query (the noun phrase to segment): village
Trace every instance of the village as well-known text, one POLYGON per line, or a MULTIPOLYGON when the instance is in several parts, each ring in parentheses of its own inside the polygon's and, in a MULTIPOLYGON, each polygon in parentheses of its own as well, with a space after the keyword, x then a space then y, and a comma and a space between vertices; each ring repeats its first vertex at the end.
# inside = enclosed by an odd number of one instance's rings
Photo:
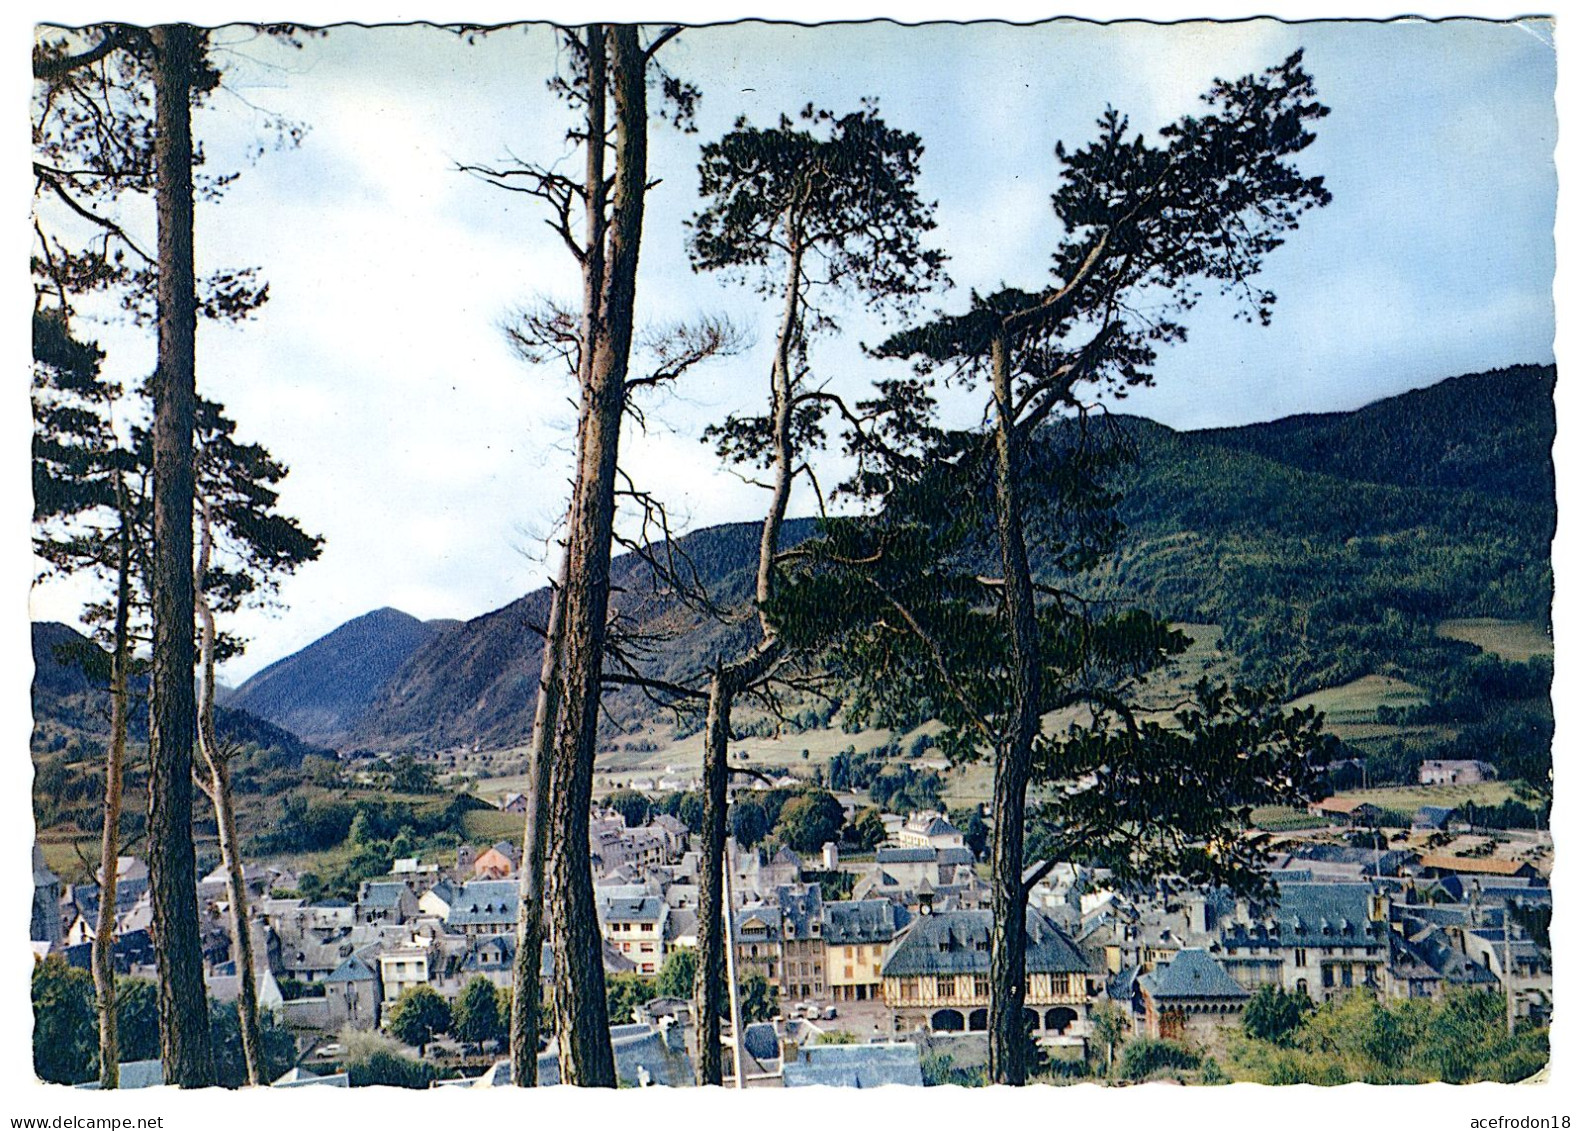
MULTIPOLYGON (((1108 870, 1053 860, 1028 865, 1026 1030, 1043 1063, 1077 1076, 1113 1060, 1116 1045, 1141 1038, 1175 1043, 1212 1057, 1263 987, 1317 1005, 1364 993, 1386 1003, 1474 990, 1502 997, 1508 1024, 1546 1025, 1552 1011, 1552 963, 1547 936, 1549 833, 1475 830, 1447 806, 1422 805, 1408 830, 1381 828, 1378 806, 1341 796, 1313 803, 1302 827, 1279 833, 1250 829, 1267 847, 1276 894, 1259 900, 1164 880, 1140 888, 1116 882, 1108 870)), ((830 839, 817 854, 798 854, 785 844, 727 848, 731 997, 723 1034, 726 1085, 756 1087, 961 1082, 986 1063, 992 914, 986 862, 943 812, 882 813, 883 839, 868 852, 830 839)), ((499 999, 513 987, 520 894, 518 842, 458 847, 452 859, 397 858, 389 874, 362 883, 355 900, 302 898, 288 868, 246 866, 259 1001, 295 1039, 296 1062, 276 1086, 349 1086, 344 1047, 359 1033, 411 1030, 391 1021, 414 999, 499 999)), ((636 825, 614 809, 595 807, 588 832, 606 979, 629 1014, 610 1013, 612 1047, 622 1085, 692 1085, 697 1039, 690 996, 697 939, 699 854, 693 829, 657 809, 636 825)), ((510 1083, 503 1019, 493 1030, 434 1022, 402 1051, 430 1067, 431 1087, 490 1087, 510 1083)), ((34 849, 34 954, 89 969, 101 886, 61 883, 34 849)), ((117 974, 155 977, 147 864, 122 855, 114 882, 117 974)), ((238 992, 225 875, 221 868, 199 880, 205 984, 213 1002, 234 1002, 238 992)), ((1486 762, 1423 761, 1418 781, 1431 788, 1493 774, 1486 762)), ((122 1088, 163 1078, 158 1061, 122 1064, 122 1088)), ((558 1081, 554 1038, 539 1052, 540 1080, 558 1081)), ((546 997, 553 992, 554 956, 546 943, 538 967, 546 997)), ((767 777, 738 787, 737 797, 797 782, 767 777)), ((502 812, 521 814, 526 799, 509 791, 496 798, 502 812)), ((675 775, 641 785, 672 791, 693 784, 675 775)), ((860 798, 839 798, 853 822, 860 798)))

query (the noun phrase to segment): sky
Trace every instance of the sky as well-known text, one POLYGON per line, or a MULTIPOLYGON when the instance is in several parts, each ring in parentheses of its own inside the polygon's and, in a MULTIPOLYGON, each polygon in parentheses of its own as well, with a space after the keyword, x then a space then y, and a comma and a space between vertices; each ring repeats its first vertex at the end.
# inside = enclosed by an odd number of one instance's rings
MULTIPOLYGON (((928 296, 918 313, 963 310, 971 289, 1044 286, 1059 228, 1050 208, 1056 140, 1079 146, 1109 104, 1149 132, 1190 111, 1211 80, 1263 69, 1300 48, 1329 114, 1300 167, 1325 176, 1334 204, 1311 215, 1268 260, 1262 281, 1280 297, 1270 328, 1235 321, 1229 301, 1206 300, 1189 316, 1190 341, 1163 351, 1154 388, 1133 394, 1122 407, 1179 428, 1242 424, 1300 412, 1344 410, 1465 372, 1553 359, 1556 78, 1552 25, 1539 21, 1108 24, 1061 20, 1038 24, 792 26, 750 23, 690 29, 663 50, 664 65, 703 91, 694 135, 655 121, 639 289, 638 324, 655 328, 710 312, 729 315, 756 343, 740 355, 699 366, 671 391, 645 401, 648 428, 627 430, 622 460, 641 485, 666 499, 684 528, 761 518, 764 493, 721 467, 699 435, 707 424, 764 402, 775 309, 746 287, 692 272, 685 256, 685 222, 697 207, 697 150, 742 117, 764 126, 810 102, 841 113, 874 96, 886 121, 922 136, 921 197, 937 203, 933 244, 948 252, 953 289, 928 296)), ((228 623, 250 646, 220 674, 234 684, 360 613, 390 605, 424 619, 477 617, 544 583, 555 562, 549 538, 565 505, 574 436, 574 389, 562 371, 525 365, 507 349, 500 323, 535 295, 575 299, 580 281, 538 201, 484 184, 457 165, 575 159, 563 136, 571 120, 544 84, 558 65, 553 32, 533 24, 470 40, 433 27, 339 27, 293 51, 237 27, 215 33, 226 82, 196 120, 212 168, 243 173, 221 202, 198 207, 199 270, 255 264, 270 284, 270 303, 248 324, 199 330, 199 387, 290 467, 280 506, 325 540, 322 557, 282 583, 278 609, 241 611, 228 623), (268 123, 282 117, 306 129, 299 146, 275 148, 268 123)), ((893 329, 858 306, 835 304, 841 333, 814 342, 813 369, 848 395, 904 369, 861 353, 893 329)), ((108 369, 139 377, 153 365, 150 337, 121 324, 84 328, 109 350, 108 369)), ((76 622, 85 586, 47 582, 33 590, 32 617, 76 622)), ((943 411, 960 424, 981 416, 981 396, 965 389, 947 396, 943 411)), ((809 514, 815 500, 804 490, 791 509, 809 514)))

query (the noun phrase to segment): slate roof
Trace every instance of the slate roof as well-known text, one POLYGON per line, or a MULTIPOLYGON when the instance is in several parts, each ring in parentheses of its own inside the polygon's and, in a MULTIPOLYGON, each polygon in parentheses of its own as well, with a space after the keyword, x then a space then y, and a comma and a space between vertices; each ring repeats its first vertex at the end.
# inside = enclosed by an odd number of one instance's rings
POLYGON ((742 1049, 759 1062, 781 1058, 782 1052, 778 1036, 772 1023, 758 1022, 744 1026, 742 1049))
POLYGON ((600 899, 598 906, 599 917, 605 921, 632 922, 657 922, 665 913, 667 906, 662 898, 651 894, 637 897, 619 896, 607 896, 600 899))
POLYGON ((499 881, 473 881, 462 885, 451 904, 445 921, 448 926, 492 925, 514 925, 517 920, 520 901, 520 885, 514 880, 499 881))
POLYGON ((896 933, 910 918, 909 912, 884 899, 853 901, 836 901, 823 904, 823 937, 827 945, 853 945, 882 944, 890 942, 896 933))
POLYGON ((1150 996, 1159 1000, 1245 1000, 1250 994, 1227 974, 1220 963, 1201 948, 1182 949, 1169 963, 1160 965, 1151 973, 1142 977, 1139 982, 1150 996))
MULTIPOLYGON (((896 941, 882 967, 882 977, 895 977, 958 973, 986 973, 989 967, 993 915, 988 911, 948 911, 919 916, 896 941)), ((1091 972, 1091 965, 1067 934, 1037 910, 1026 909, 1027 938, 1026 969, 1028 973, 1091 972)))
POLYGON ((377 980, 376 975, 365 962, 355 954, 347 958, 323 980, 327 983, 347 983, 373 981, 377 980))
POLYGON ((963 847, 942 847, 936 850, 936 861, 941 865, 971 865, 976 863, 976 857, 970 848, 962 846, 963 847))
POLYGON ((939 851, 931 847, 881 847, 876 850, 876 860, 878 864, 895 863, 934 863, 939 851))
POLYGON ((858 1045, 815 1045, 803 1050, 801 1060, 784 1066, 783 1081, 785 1087, 828 1086, 866 1088, 894 1085, 922 1086, 923 1082, 918 1048, 909 1043, 858 1045))
POLYGON ((1383 924, 1369 921, 1371 885, 1364 883, 1283 883, 1280 888, 1277 903, 1272 909, 1272 926, 1230 924, 1221 937, 1226 945, 1283 947, 1310 946, 1380 945, 1383 940, 1383 924))
POLYGON ((820 884, 810 884, 803 892, 784 886, 776 888, 775 900, 781 911, 782 925, 789 928, 790 933, 781 936, 798 940, 809 940, 821 934, 823 905, 820 884))
POLYGON ((513 965, 516 952, 516 940, 513 934, 503 933, 482 938, 477 948, 469 951, 462 961, 461 968, 464 973, 472 973, 485 970, 511 969, 513 965))
MULTIPOLYGON (((684 1052, 669 1049, 663 1036, 656 1028, 643 1024, 611 1026, 610 1037, 617 1076, 622 1085, 639 1086, 643 1081, 639 1068, 645 1070, 648 1084, 663 1086, 690 1086, 696 1077, 690 1059, 684 1052)), ((560 1083, 558 1052, 553 1051, 538 1054, 539 1086, 552 1086, 560 1083)), ((502 1078, 498 1064, 493 1071, 493 1086, 510 1083, 509 1064, 506 1060, 502 1078)))
POLYGON ((767 926, 769 937, 779 938, 781 918, 780 908, 759 904, 735 911, 734 929, 736 938, 740 940, 743 924, 752 919, 761 920, 767 926))
POLYGON ((401 895, 408 890, 404 882, 369 882, 358 903, 365 907, 380 909, 392 909, 399 905, 401 895))

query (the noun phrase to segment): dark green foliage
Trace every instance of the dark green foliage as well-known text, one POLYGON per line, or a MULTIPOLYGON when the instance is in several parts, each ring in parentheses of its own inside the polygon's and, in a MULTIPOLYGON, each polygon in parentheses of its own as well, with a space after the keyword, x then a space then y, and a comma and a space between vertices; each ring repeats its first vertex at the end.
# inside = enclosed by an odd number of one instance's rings
POLYGON ((960 1067, 955 1064, 953 1057, 946 1053, 928 1052, 921 1057, 921 1070, 924 1086, 986 1087, 988 1083, 986 1072, 982 1067, 960 1067))
POLYGON ((838 869, 832 871, 828 870, 804 867, 801 872, 803 883, 820 885, 823 902, 848 900, 852 897, 857 877, 856 873, 838 869))
POLYGON ((658 993, 655 979, 643 978, 633 973, 607 975, 605 981, 605 990, 607 1013, 611 1024, 627 1024, 632 1022, 635 1008, 655 998, 658 993))
POLYGON ((1303 1013, 1311 1008, 1311 1001, 1303 995, 1285 993, 1282 987, 1265 985, 1259 987, 1251 996, 1242 1015, 1242 1028, 1252 1037, 1278 1044, 1288 1044, 1300 1025, 1303 1013))
POLYGON ((857 847, 863 851, 872 851, 886 839, 887 834, 879 811, 872 808, 864 808, 857 813, 852 826, 853 840, 857 847))
POLYGON ((457 1040, 477 1046, 489 1041, 497 1041, 505 1038, 507 1015, 501 1012, 499 996, 494 984, 482 976, 475 976, 463 989, 452 1010, 453 1016, 452 1032, 457 1040))
POLYGON ((428 762, 419 762, 410 755, 401 755, 389 762, 390 788, 395 792, 423 794, 437 792, 435 765, 428 762))
POLYGON ((153 1059, 159 1056, 159 1029, 157 988, 154 982, 139 978, 118 978, 116 986, 116 1003, 119 1056, 122 1063, 153 1059))
POLYGON ((1298 1028, 1283 1045, 1253 1039, 1231 1049, 1242 1074, 1266 1083, 1311 1083, 1334 1085, 1357 1080, 1377 1084, 1430 1082, 1468 1083, 1480 1080, 1515 1082, 1534 1074, 1548 1061, 1548 1031, 1522 1022, 1513 1037, 1506 1034, 1505 1005, 1502 994, 1454 987, 1441 1000, 1409 999, 1381 1003, 1361 991, 1304 1013, 1298 1028))
POLYGON ((695 988, 696 954, 692 948, 676 948, 667 955, 655 981, 657 996, 686 1000, 691 998, 695 988))
POLYGON ((1225 885, 1240 891, 1260 891, 1266 886, 1264 848, 1240 835, 1252 808, 1263 805, 1300 805, 1313 794, 1314 772, 1307 759, 1317 740, 1319 722, 1312 711, 1284 711, 1270 693, 1247 688, 1229 689, 1202 684, 1195 689, 1191 706, 1177 711, 1170 728, 1150 720, 1125 720, 1124 725, 1078 729, 1040 747, 1036 773, 1040 780, 1075 784, 1090 781, 1094 787, 1056 791, 1029 809, 1030 855, 1053 860, 1081 859, 1112 867, 1120 877, 1138 880, 1157 875, 1179 875, 1200 883, 1225 885))
POLYGON ((950 812, 949 816, 950 822, 962 831, 965 844, 980 859, 986 856, 988 844, 988 826, 983 816, 981 805, 965 809, 958 809, 950 812))
MULTIPOLYGON (((34 1047, 35 1070, 42 1079, 57 1083, 78 1083, 98 1077, 98 1032, 91 975, 55 957, 35 966, 32 992, 35 1016, 34 1047)), ((120 1058, 123 1063, 160 1057, 157 993, 153 983, 140 979, 118 979, 117 1009, 120 1058)), ((237 1089, 248 1082, 242 1053, 236 1005, 212 1003, 208 1012, 219 1085, 237 1089)), ((295 1040, 267 1010, 261 1016, 262 1055, 267 1080, 274 1080, 296 1062, 295 1040)))
POLYGON ((1451 819, 1464 821, 1473 828, 1488 829, 1514 829, 1531 830, 1548 828, 1551 809, 1551 800, 1545 801, 1538 807, 1534 808, 1513 799, 1507 799, 1496 806, 1480 806, 1467 802, 1455 809, 1451 819))
POLYGON ((386 1026, 391 1035, 406 1044, 417 1046, 421 1053, 436 1034, 449 1031, 452 1021, 450 1007, 432 987, 425 984, 405 988, 387 1014, 386 1026))
POLYGON ((32 974, 31 991, 34 1016, 33 1047, 34 1072, 42 1079, 51 1083, 76 1084, 93 1078, 97 1071, 97 1026, 93 980, 89 972, 68 966, 62 958, 52 957, 35 966, 32 974))
POLYGON ((880 809, 900 814, 941 808, 943 781, 936 772, 929 770, 918 771, 908 764, 889 767, 873 779, 869 789, 869 796, 880 809))
POLYGON ((1125 1044, 1118 1069, 1122 1078, 1139 1082, 1159 1072, 1190 1070, 1197 1068, 1201 1062, 1201 1056, 1177 1042, 1140 1037, 1125 1044))
MULTIPOLYGON (((241 1088, 248 1084, 247 1066, 243 1054, 237 1008, 234 1003, 211 1003, 209 1011, 211 1041, 215 1059, 217 1084, 226 1088, 241 1088)), ((273 1081, 290 1069, 296 1060, 297 1050, 294 1036, 280 1024, 272 1010, 262 1010, 259 1017, 260 1027, 262 1072, 264 1081, 273 1081)))
POLYGON ((741 848, 752 848, 768 834, 770 825, 766 812, 761 804, 749 797, 737 798, 731 806, 729 820, 730 834, 741 848))
POLYGON ((619 812, 623 818, 627 827, 637 827, 647 824, 653 808, 651 801, 645 794, 632 790, 620 790, 609 795, 605 800, 606 807, 619 812))
POLYGON ((754 971, 748 973, 739 980, 738 993, 743 1024, 773 1020, 779 1013, 779 991, 760 973, 754 971))
POLYGON ((385 1049, 374 1049, 366 1058, 350 1062, 347 1066, 348 1082, 351 1087, 384 1086, 411 1089, 427 1089, 437 1073, 432 1065, 385 1049))
POLYGON ((731 132, 701 150, 699 194, 709 205, 693 218, 689 249, 695 269, 758 275, 777 285, 782 272, 784 226, 795 226, 797 243, 821 260, 818 273, 832 282, 859 288, 868 302, 880 307, 901 305, 942 279, 943 253, 923 247, 919 236, 935 228, 932 205, 923 202, 914 189, 923 148, 917 135, 892 129, 878 116, 876 103, 866 102, 862 110, 842 116, 808 106, 799 114, 800 125, 783 115, 775 128, 755 128, 740 118, 731 132))
POLYGON ((691 830, 700 830, 704 819, 704 804, 702 794, 697 791, 680 791, 665 793, 655 807, 656 812, 676 817, 691 830))
POLYGON ((818 852, 826 842, 839 840, 845 821, 843 809, 832 793, 819 790, 809 790, 793 797, 785 803, 774 825, 775 837, 799 853, 808 854, 818 852))

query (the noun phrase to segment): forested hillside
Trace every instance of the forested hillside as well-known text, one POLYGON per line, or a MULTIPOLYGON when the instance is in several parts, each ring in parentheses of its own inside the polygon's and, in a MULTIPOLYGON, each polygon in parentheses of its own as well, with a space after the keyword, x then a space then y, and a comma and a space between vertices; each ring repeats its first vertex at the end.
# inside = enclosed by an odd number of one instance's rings
MULTIPOLYGON (((1371 674, 1398 676, 1449 699, 1460 668, 1478 654, 1474 645, 1439 634, 1438 625, 1451 618, 1492 617, 1547 627, 1552 587, 1549 547, 1554 526, 1552 368, 1522 367, 1456 378, 1348 413, 1298 417, 1240 428, 1181 433, 1142 418, 1112 417, 1111 437, 1134 450, 1134 459, 1114 480, 1125 534, 1113 559, 1077 583, 1091 595, 1139 605, 1180 621, 1222 626, 1223 646, 1250 680, 1280 684, 1291 698, 1371 674)), ((468 622, 422 622, 391 609, 366 614, 250 679, 229 699, 283 728, 344 749, 502 748, 522 743, 528 734, 549 592, 540 590, 468 622)), ((746 625, 718 622, 684 601, 634 554, 616 559, 613 614, 649 673, 668 680, 694 675, 746 625)), ((722 608, 744 609, 759 528, 739 523, 698 531, 677 541, 673 564, 702 582, 722 608)), ((41 669, 40 715, 90 733, 98 728, 79 672, 41 669)), ((607 696, 611 716, 630 722, 662 713, 629 688, 607 696)), ((786 545, 810 534, 813 523, 792 523, 786 545)))

